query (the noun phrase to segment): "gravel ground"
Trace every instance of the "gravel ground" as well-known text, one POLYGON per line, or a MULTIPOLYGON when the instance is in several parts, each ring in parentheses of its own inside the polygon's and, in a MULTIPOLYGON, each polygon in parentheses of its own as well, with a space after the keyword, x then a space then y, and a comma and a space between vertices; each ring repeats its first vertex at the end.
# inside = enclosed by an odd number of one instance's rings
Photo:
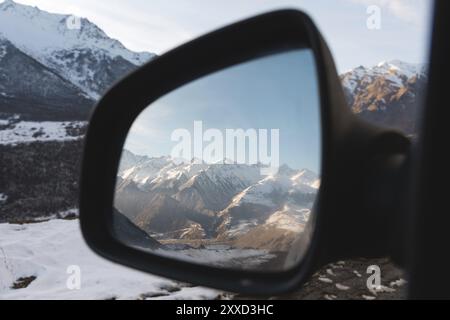
POLYGON ((313 275, 312 279, 303 286, 299 291, 285 295, 273 297, 254 297, 228 294, 222 295, 222 299, 247 300, 251 299, 290 300, 401 300, 406 299, 406 285, 404 273, 396 267, 387 259, 370 260, 358 259, 359 260, 344 261, 329 265, 313 275), (381 271, 381 286, 377 291, 368 289, 367 285, 367 281, 371 274, 367 273, 368 266, 376 265, 380 267, 381 271))

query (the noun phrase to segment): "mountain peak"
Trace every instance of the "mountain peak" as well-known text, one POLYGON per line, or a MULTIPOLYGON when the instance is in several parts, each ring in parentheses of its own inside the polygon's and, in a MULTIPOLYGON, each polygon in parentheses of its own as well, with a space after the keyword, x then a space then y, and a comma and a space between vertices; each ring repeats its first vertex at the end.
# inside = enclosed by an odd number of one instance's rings
POLYGON ((19 4, 10 0, 0 3, 0 32, 4 38, 20 50, 42 64, 55 71, 81 89, 92 99, 97 99, 119 78, 125 74, 122 70, 130 71, 152 59, 156 55, 146 52, 134 52, 129 50, 119 41, 110 37, 99 27, 87 19, 65 14, 50 13, 35 7, 19 4), (116 66, 113 73, 109 70, 112 65, 116 66))
POLYGON ((47 12, 35 7, 19 4, 11 0, 6 0, 0 4, 0 29, 4 36, 20 49, 29 54, 41 57, 41 56, 50 55, 55 51, 60 50, 81 49, 79 48, 98 50, 105 52, 112 57, 120 56, 127 60, 135 65, 140 65, 153 57, 155 55, 145 52, 141 53, 133 52, 127 49, 117 40, 108 37, 104 31, 96 25, 87 19, 75 17, 71 15, 52 13, 47 12))
POLYGON ((416 129, 415 119, 423 98, 428 75, 428 68, 427 64, 418 64, 410 63, 399 60, 392 60, 388 61, 384 61, 372 67, 359 67, 342 74, 341 78, 346 97, 354 112, 359 114, 365 119, 377 124, 394 128, 399 129, 409 134, 413 134, 416 129))
POLYGON ((421 77, 427 74, 427 64, 417 64, 409 63, 399 60, 392 60, 390 61, 383 61, 372 67, 365 67, 361 66, 354 69, 350 70, 343 74, 341 76, 344 88, 351 94, 355 94, 361 86, 361 84, 369 83, 373 83, 376 78, 384 78, 395 87, 400 88, 405 86, 409 80, 415 77, 421 77))
POLYGON ((6 0, 0 3, 0 9, 3 10, 9 9, 14 7, 17 4, 12 0, 6 0))
POLYGON ((39 8, 35 6, 35 7, 18 3, 12 0, 6 0, 1 3, 0 4, 0 11, 7 12, 7 11, 12 12, 18 13, 24 15, 28 15, 28 16, 42 12, 39 8))
POLYGON ((284 175, 288 176, 292 175, 297 171, 293 169, 286 164, 284 164, 280 166, 278 170, 278 175, 284 175))
POLYGON ((376 68, 378 68, 385 71, 392 72, 396 72, 408 78, 410 78, 416 75, 421 75, 425 72, 426 68, 426 64, 418 64, 410 63, 399 60, 393 60, 389 61, 384 61, 378 64, 376 68))

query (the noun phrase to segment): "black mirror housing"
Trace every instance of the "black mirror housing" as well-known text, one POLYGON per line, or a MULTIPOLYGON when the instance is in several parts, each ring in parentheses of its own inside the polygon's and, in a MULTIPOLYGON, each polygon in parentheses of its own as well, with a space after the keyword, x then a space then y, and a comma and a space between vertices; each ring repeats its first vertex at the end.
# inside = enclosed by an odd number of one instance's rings
POLYGON ((386 166, 395 168, 402 165, 408 151, 409 141, 400 134, 371 126, 358 120, 347 106, 341 84, 330 51, 313 21, 303 12, 292 10, 283 10, 269 13, 246 20, 206 35, 171 51, 145 65, 115 85, 99 102, 92 116, 86 138, 81 180, 80 210, 81 228, 86 241, 93 250, 107 259, 147 272, 185 282, 248 294, 277 294, 295 289, 304 282, 318 267, 334 260, 358 256, 376 257, 393 254, 387 241, 377 241, 373 239, 381 232, 391 232, 388 218, 377 216, 379 208, 372 208, 361 194, 365 192, 378 192, 371 189, 378 184, 366 181, 365 177, 387 171, 386 166), (142 110, 162 96, 194 80, 227 67, 275 52, 298 48, 310 48, 313 52, 318 72, 322 126, 322 181, 315 210, 317 210, 314 230, 311 230, 311 245, 301 263, 289 271, 274 273, 223 270, 152 255, 126 246, 113 237, 112 216, 116 175, 124 143, 129 129, 142 110), (362 227, 357 230, 348 226, 350 219, 362 227), (371 218, 378 219, 379 223, 371 226, 371 218), (381 165, 370 167, 373 162, 381 165))

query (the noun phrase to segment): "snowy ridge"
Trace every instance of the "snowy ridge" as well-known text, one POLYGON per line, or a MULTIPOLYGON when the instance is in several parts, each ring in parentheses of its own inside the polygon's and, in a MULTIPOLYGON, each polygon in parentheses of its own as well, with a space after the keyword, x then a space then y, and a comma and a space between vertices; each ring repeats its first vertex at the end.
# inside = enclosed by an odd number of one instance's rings
POLYGON ((111 39, 99 28, 87 19, 80 17, 80 28, 73 27, 69 28, 70 21, 66 21, 73 17, 68 15, 48 13, 35 7, 19 4, 10 0, 0 3, 0 28, 4 36, 21 49, 34 55, 41 56, 47 56, 58 50, 64 50, 78 48, 85 48, 101 50, 112 57, 120 56, 134 64, 139 65, 149 60, 154 55, 146 52, 138 53, 133 52, 127 49, 117 40, 111 39))
POLYGON ((408 81, 414 77, 421 77, 427 74, 427 64, 413 64, 404 62, 397 60, 387 62, 382 62, 375 66, 369 68, 361 66, 359 67, 344 73, 341 77, 344 88, 348 90, 350 94, 356 94, 359 88, 374 81, 375 78, 379 77, 383 77, 391 83, 391 85, 398 87, 403 87, 408 81))
POLYGON ((19 4, 11 0, 7 0, 0 4, 0 29, 4 37, 19 49, 51 69, 56 71, 65 78, 82 89, 93 99, 98 99, 105 91, 118 77, 123 76, 123 71, 144 64, 156 55, 146 52, 136 53, 127 49, 117 40, 109 38, 100 28, 85 18, 78 18, 68 15, 48 13, 35 7, 19 4), (113 73, 117 72, 113 79, 107 74, 108 68, 117 63, 116 69, 113 73))
POLYGON ((271 196, 278 194, 297 193, 313 194, 317 192, 318 187, 320 183, 318 176, 311 171, 306 169, 298 171, 294 171, 289 175, 285 175, 280 171, 279 175, 266 177, 243 191, 233 198, 232 202, 229 207, 224 211, 229 210, 234 207, 239 207, 246 203, 262 205, 272 208, 276 207, 277 205, 273 200, 271 196))
POLYGON ((120 175, 122 179, 128 179, 133 181, 139 184, 144 184, 150 182, 160 174, 164 174, 164 172, 170 169, 173 165, 169 158, 163 157, 159 158, 153 158, 146 160, 144 160, 140 163, 130 168, 125 169, 126 168, 123 164, 122 167, 124 168, 120 175))
MULTIPOLYGON (((125 150, 121 161, 119 177, 125 180, 129 180, 134 182, 142 187, 145 185, 159 185, 168 181, 180 180, 184 182, 180 187, 181 191, 194 185, 205 183, 219 185, 226 185, 226 188, 237 189, 245 189, 233 199, 233 203, 237 203, 242 201, 254 203, 268 201, 265 197, 272 192, 278 190, 281 192, 290 192, 316 193, 320 183, 320 179, 316 174, 309 170, 294 170, 285 165, 280 168, 279 173, 275 176, 263 177, 260 172, 260 167, 253 165, 215 164, 208 165, 203 163, 177 164, 174 160, 169 157, 150 158, 143 156, 137 156, 129 151, 125 150)), ((205 189, 209 188, 205 185, 205 189)))
POLYGON ((204 163, 178 163, 169 157, 152 158, 134 155, 125 150, 116 190, 116 207, 136 224, 150 234, 158 234, 158 239, 209 239, 213 237, 228 240, 238 237, 259 226, 267 226, 266 230, 282 230, 279 232, 300 232, 306 223, 320 185, 320 176, 309 170, 296 170, 284 165, 280 167, 277 174, 273 176, 262 176, 259 165, 243 165, 218 163, 209 165, 204 163), (160 217, 172 214, 170 222, 159 223, 160 217))
POLYGON ((276 212, 269 217, 265 222, 265 226, 274 226, 277 228, 297 233, 300 233, 304 228, 309 219, 311 211, 310 209, 292 209, 289 205, 285 205, 281 210, 276 212), (292 214, 293 211, 296 214, 292 214))

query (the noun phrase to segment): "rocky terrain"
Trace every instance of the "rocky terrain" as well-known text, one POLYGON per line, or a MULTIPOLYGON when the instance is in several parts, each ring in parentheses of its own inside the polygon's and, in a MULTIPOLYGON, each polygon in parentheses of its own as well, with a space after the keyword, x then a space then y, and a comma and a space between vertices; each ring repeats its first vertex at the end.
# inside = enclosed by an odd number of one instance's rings
POLYGON ((397 129, 409 135, 413 135, 417 133, 417 120, 421 115, 422 108, 428 76, 427 65, 410 64, 396 60, 394 61, 382 62, 376 66, 368 68, 362 66, 341 75, 341 77, 346 95, 352 110, 363 118, 372 123, 397 129))
POLYGON ((257 165, 243 165, 219 163, 214 164, 196 163, 177 163, 169 157, 153 158, 136 155, 125 149, 123 162, 121 163, 115 198, 116 208, 147 233, 160 240, 180 240, 185 244, 187 239, 191 242, 225 244, 233 247, 261 249, 279 252, 287 251, 295 240, 302 232, 308 220, 320 182, 319 176, 308 170, 295 170, 283 165, 275 176, 261 176, 261 167, 257 165))
POLYGON ((379 300, 403 300, 407 298, 406 290, 407 288, 406 275, 387 259, 376 259, 372 260, 360 259, 342 261, 328 265, 323 268, 313 275, 309 281, 303 285, 301 289, 292 293, 280 296, 250 296, 227 294, 222 294, 220 298, 225 299, 245 300, 254 299, 281 300, 364 300, 368 301, 379 300), (368 288, 367 281, 371 273, 367 272, 368 268, 374 265, 379 266, 381 273, 381 286, 377 288, 368 288))

